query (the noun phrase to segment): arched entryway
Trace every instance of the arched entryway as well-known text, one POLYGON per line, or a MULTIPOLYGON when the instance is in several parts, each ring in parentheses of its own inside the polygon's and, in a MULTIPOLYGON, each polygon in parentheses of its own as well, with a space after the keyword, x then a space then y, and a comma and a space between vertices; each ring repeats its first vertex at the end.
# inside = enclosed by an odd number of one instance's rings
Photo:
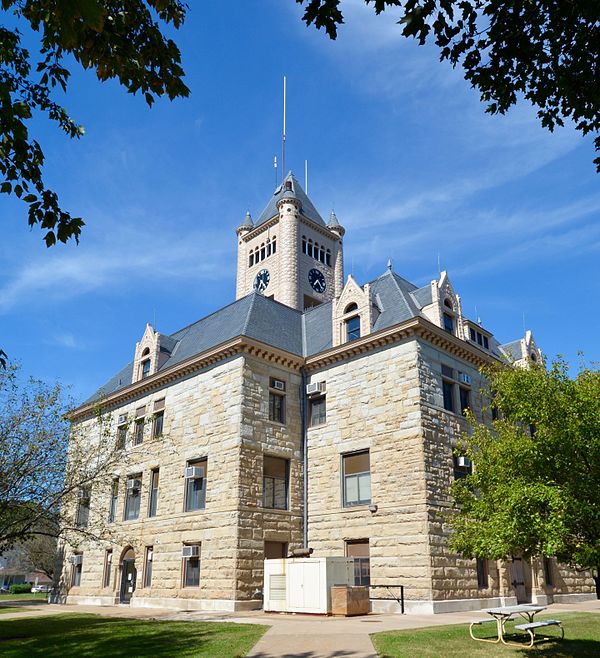
POLYGON ((133 548, 130 547, 125 549, 121 557, 120 566, 121 570, 120 603, 129 604, 136 587, 136 580, 137 572, 135 564, 135 554, 133 548))

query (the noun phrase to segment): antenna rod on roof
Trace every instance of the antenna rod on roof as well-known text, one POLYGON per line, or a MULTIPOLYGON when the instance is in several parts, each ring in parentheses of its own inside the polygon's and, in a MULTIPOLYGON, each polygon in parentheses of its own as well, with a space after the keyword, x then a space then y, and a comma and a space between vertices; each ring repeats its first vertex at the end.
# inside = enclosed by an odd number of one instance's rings
POLYGON ((277 184, 278 180, 277 175, 277 156, 274 156, 274 164, 273 162, 275 177, 275 186, 277 189, 277 184))
POLYGON ((309 161, 305 160, 305 191, 307 195, 308 193, 308 162, 309 161))
POLYGON ((281 166, 282 178, 282 182, 285 175, 285 152, 286 130, 286 75, 283 78, 283 122, 282 145, 282 159, 281 166))

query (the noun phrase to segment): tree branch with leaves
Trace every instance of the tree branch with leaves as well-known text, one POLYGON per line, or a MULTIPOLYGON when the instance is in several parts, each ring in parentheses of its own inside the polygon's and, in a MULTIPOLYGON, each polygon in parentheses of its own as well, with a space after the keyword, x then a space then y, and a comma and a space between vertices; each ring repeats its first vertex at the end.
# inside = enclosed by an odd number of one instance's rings
MULTIPOLYGON (((400 9, 401 36, 416 38, 420 45, 432 41, 439 48, 440 60, 462 68, 465 79, 477 90, 489 114, 504 114, 522 98, 536 108, 541 125, 551 131, 571 121, 583 135, 594 134, 596 151, 600 152, 600 25, 600 3, 595 0, 500 0, 492 2, 481 0, 364 0, 378 15, 390 8, 400 9)), ((295 0, 306 8, 302 19, 308 24, 325 30, 331 39, 336 39, 339 27, 344 23, 341 0, 295 0)), ((600 172, 600 156, 593 160, 600 172)))

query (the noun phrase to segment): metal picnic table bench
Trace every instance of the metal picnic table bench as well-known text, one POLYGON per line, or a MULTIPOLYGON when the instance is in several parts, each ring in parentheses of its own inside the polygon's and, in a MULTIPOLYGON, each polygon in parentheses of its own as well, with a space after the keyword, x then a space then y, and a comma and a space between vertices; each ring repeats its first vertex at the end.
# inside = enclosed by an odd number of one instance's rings
MULTIPOLYGON (((505 623, 516 616, 520 616, 527 620, 527 623, 515 625, 515 629, 528 633, 529 637, 529 644, 524 646, 528 648, 532 647, 536 639, 535 630, 541 628, 545 628, 551 626, 557 626, 561 631, 561 641, 564 637, 564 630, 561 624, 560 620, 551 619, 547 619, 539 621, 534 621, 534 615, 546 609, 544 606, 522 604, 521 605, 492 608, 482 610, 490 615, 492 619, 482 619, 470 621, 469 632, 472 639, 485 642, 509 644, 515 645, 516 643, 506 641, 504 637, 505 633, 505 623), (473 633, 473 627, 482 625, 496 622, 497 637, 493 639, 476 637, 473 633)), ((549 636, 543 636, 544 639, 560 639, 549 636)))

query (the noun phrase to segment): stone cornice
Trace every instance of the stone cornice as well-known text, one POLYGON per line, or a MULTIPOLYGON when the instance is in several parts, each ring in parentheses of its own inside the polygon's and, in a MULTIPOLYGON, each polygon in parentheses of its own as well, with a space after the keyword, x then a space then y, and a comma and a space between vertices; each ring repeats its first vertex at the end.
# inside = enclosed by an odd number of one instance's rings
POLYGON ((479 368, 496 360, 493 356, 483 353, 479 349, 447 332, 425 319, 417 317, 385 329, 367 335, 349 343, 344 343, 307 358, 305 362, 305 371, 310 372, 335 363, 411 337, 419 337, 453 355, 474 365, 479 368))
POLYGON ((300 369, 304 362, 303 357, 295 355, 268 345, 257 340, 244 336, 238 336, 190 358, 169 368, 158 372, 140 381, 130 384, 125 387, 94 402, 84 404, 68 413, 68 417, 72 422, 92 414, 100 407, 104 410, 108 410, 151 392, 201 369, 214 364, 236 354, 247 354, 293 369, 300 369))

